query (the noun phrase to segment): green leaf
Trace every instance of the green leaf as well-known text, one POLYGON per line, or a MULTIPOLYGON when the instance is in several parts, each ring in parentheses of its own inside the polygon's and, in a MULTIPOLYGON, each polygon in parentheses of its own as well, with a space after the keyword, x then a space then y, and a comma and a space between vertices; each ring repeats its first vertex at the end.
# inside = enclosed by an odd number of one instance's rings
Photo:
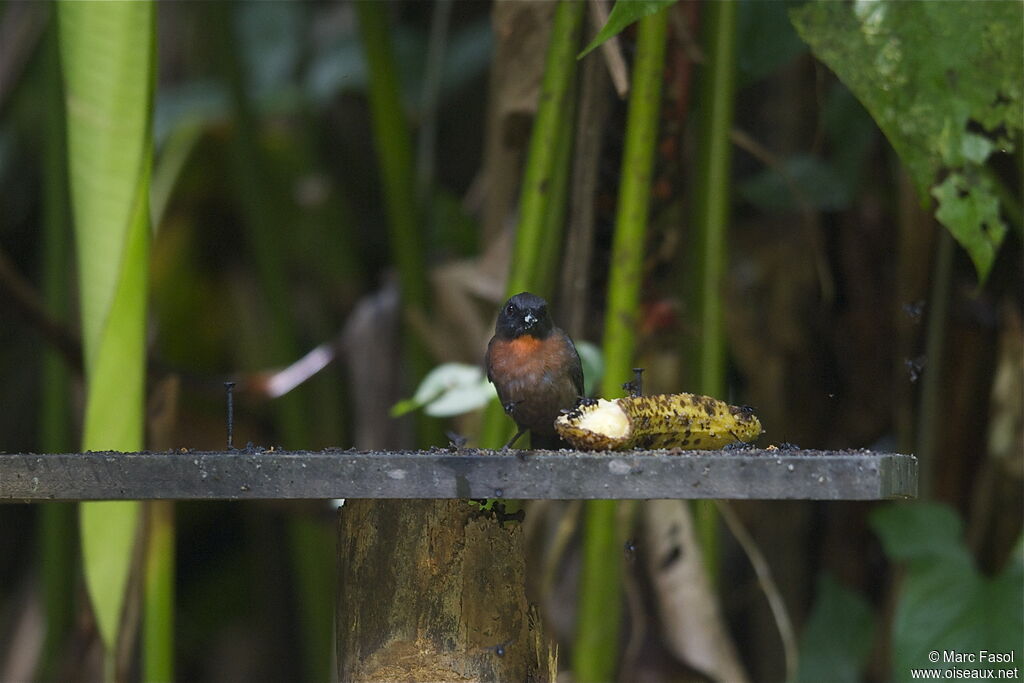
POLYGON ((582 364, 584 376, 584 395, 589 396, 594 396, 603 376, 604 364, 602 350, 594 344, 586 341, 576 340, 575 345, 582 364))
POLYGON ((813 51, 864 104, 905 165, 922 196, 951 173, 959 174, 957 191, 969 195, 970 201, 948 209, 939 218, 972 256, 981 281, 985 279, 1004 232, 995 218, 999 204, 992 186, 981 181, 981 167, 993 152, 1010 153, 1024 123, 1024 62, 1020 58, 1020 47, 1024 39, 1024 23, 1019 2, 900 2, 881 0, 861 3, 812 2, 790 11, 794 26, 813 51))
POLYGON ((420 383, 413 398, 398 402, 391 410, 391 417, 397 417, 417 409, 425 407, 425 413, 433 417, 449 417, 466 413, 483 407, 496 396, 495 390, 485 377, 481 366, 458 363, 444 363, 431 370, 420 383))
POLYGON ((957 514, 948 506, 932 503, 922 502, 916 504, 884 506, 876 509, 871 516, 872 526, 881 539, 886 555, 892 559, 904 561, 937 559, 954 557, 962 559, 965 553, 957 545, 963 530, 963 524, 957 514))
POLYGON ((496 390, 487 380, 480 366, 455 364, 448 365, 458 367, 458 376, 452 369, 451 376, 444 379, 446 386, 444 391, 426 406, 425 413, 433 417, 447 417, 463 414, 484 407, 488 402, 496 397, 496 390))
POLYGON ((741 182, 737 188, 741 196, 763 210, 772 211, 785 211, 797 209, 803 201, 810 207, 826 211, 840 210, 849 205, 851 192, 837 172, 825 161, 809 155, 798 155, 785 160, 781 169, 768 168, 741 182))
POLYGON ((993 663, 982 661, 950 665, 940 657, 946 651, 978 655, 979 651, 1014 653, 1014 661, 1019 662, 1024 651, 1024 613, 1020 609, 1024 596, 1024 557, 1020 541, 1003 571, 993 579, 980 575, 969 552, 961 540, 962 522, 950 508, 939 504, 916 503, 891 505, 874 510, 870 521, 890 557, 907 563, 892 623, 892 681, 909 680, 912 668, 990 669, 993 663), (941 653, 938 663, 928 659, 931 652, 941 653))
POLYGON ((990 179, 979 175, 972 183, 962 173, 952 173, 940 184, 932 188, 931 193, 938 201, 936 217, 965 249, 974 263, 981 281, 986 279, 1007 229, 1000 215, 999 203, 990 179))
POLYGON ((835 83, 826 96, 822 113, 822 122, 829 151, 828 162, 851 196, 855 195, 861 182, 879 130, 870 115, 852 93, 840 83, 835 83))
POLYGON ((807 46, 796 33, 788 17, 789 2, 771 1, 739 2, 737 34, 737 64, 740 88, 758 81, 775 73, 782 67, 790 63, 798 56, 807 52, 807 46))
MULTIPOLYGON (((461 363, 444 363, 431 370, 421 382, 412 398, 399 401, 391 408, 390 416, 398 417, 422 408, 426 414, 432 417, 451 417, 478 410, 497 398, 496 390, 486 377, 481 366, 461 363)), ((580 341, 575 343, 584 369, 585 391, 588 396, 596 385, 602 373, 601 351, 590 342, 580 341)))
POLYGON ((817 596, 813 611, 801 636, 798 674, 795 681, 810 683, 827 680, 836 683, 855 683, 862 680, 862 672, 871 649, 874 629, 874 619, 870 605, 863 597, 839 584, 832 576, 825 574, 820 577, 817 587, 817 596))
POLYGON ((610 13, 605 25, 583 51, 578 54, 577 59, 581 59, 609 39, 640 19, 655 13, 675 3, 678 0, 617 0, 610 13))
MULTIPOLYGON (((145 365, 145 327, 149 234, 149 184, 152 153, 151 122, 155 27, 152 3, 89 3, 61 2, 58 11, 62 65, 66 90, 69 170, 76 237, 87 389, 82 450, 138 450, 142 449, 145 365)), ((138 520, 138 503, 130 502, 83 503, 80 516, 86 584, 110 665, 116 646, 138 520)))

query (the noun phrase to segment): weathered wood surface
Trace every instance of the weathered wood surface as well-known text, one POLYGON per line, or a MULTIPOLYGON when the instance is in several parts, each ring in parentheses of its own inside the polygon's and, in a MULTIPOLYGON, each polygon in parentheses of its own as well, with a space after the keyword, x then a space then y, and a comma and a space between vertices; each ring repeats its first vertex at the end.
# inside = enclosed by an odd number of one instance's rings
POLYGON ((337 644, 338 680, 358 683, 460 681, 553 681, 557 672, 552 650, 535 610, 526 599, 522 525, 500 525, 464 501, 349 500, 339 513, 337 597, 337 644))
POLYGON ((148 453, 0 454, 0 501, 152 499, 301 499, 360 498, 419 499, 454 498, 571 499, 781 499, 860 500, 914 497, 917 492, 917 462, 914 456, 864 451, 747 450, 689 451, 671 455, 664 451, 602 453, 526 451, 442 450, 397 452, 236 450, 223 452, 176 451, 148 453))

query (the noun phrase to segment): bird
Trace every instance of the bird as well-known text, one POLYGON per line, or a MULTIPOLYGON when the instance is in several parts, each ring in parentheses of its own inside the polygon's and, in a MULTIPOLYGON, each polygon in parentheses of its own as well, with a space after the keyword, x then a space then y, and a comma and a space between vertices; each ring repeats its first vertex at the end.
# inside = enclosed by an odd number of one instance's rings
POLYGON ((531 449, 556 449, 565 445, 556 432, 553 424, 561 411, 573 408, 584 392, 583 370, 577 349, 569 335, 553 324, 545 299, 528 292, 520 292, 506 301, 498 314, 494 335, 489 342, 485 358, 487 378, 494 385, 504 410, 517 424, 518 432, 503 448, 508 449, 528 430, 531 434, 531 449))

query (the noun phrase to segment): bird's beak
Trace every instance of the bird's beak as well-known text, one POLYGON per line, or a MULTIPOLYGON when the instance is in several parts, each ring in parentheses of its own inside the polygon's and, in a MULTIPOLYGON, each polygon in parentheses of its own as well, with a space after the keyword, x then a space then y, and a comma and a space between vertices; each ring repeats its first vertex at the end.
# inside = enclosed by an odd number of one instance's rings
POLYGON ((531 326, 537 322, 538 318, 531 313, 527 313, 524 318, 524 322, 525 322, 527 326, 531 326))

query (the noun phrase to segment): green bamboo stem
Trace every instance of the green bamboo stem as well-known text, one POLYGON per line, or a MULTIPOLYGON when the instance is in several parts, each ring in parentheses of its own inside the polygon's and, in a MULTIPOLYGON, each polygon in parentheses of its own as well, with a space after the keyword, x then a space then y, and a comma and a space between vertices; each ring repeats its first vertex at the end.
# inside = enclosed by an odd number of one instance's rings
POLYGON ((622 395, 621 383, 631 379, 636 341, 635 337, 649 205, 652 168, 657 138, 667 13, 662 11, 639 22, 637 57, 634 65, 614 238, 612 249, 612 266, 609 273, 608 298, 604 336, 605 366, 602 396, 609 397, 622 395))
POLYGON ((437 0, 432 8, 430 30, 424 70, 423 85, 421 95, 421 124, 417 139, 415 182, 416 188, 416 196, 421 206, 426 206, 428 195, 434 184, 435 162, 438 125, 438 109, 444 63, 445 49, 448 43, 448 32, 452 8, 454 0, 437 0))
MULTIPOLYGON (((697 323, 701 335, 690 366, 697 368, 697 391, 707 395, 725 397, 726 360, 721 290, 727 255, 726 241, 731 193, 731 148, 730 133, 733 123, 736 65, 736 28, 737 2, 715 2, 706 4, 702 18, 706 62, 700 88, 700 148, 696 173, 697 181, 694 199, 697 263, 694 269, 697 323)), ((713 577, 717 574, 718 554, 717 514, 712 501, 701 501, 695 504, 697 527, 709 573, 713 577)))
POLYGON ((355 2, 360 34, 369 74, 369 95, 374 137, 384 188, 392 253, 399 271, 400 290, 404 306, 425 311, 427 307, 426 271, 423 260, 424 246, 415 196, 413 152, 411 137, 405 117, 397 68, 386 13, 389 5, 379 2, 355 2))
POLYGON ((357 2, 355 6, 360 28, 360 35, 369 73, 369 95, 374 135, 385 192, 392 252, 399 271, 400 290, 404 306, 425 311, 427 307, 426 275, 423 259, 423 243, 415 199, 412 144, 400 95, 401 91, 391 38, 386 17, 387 5, 379 2, 357 2))
MULTIPOLYGON (((909 175, 900 165, 898 158, 892 152, 890 160, 898 194, 898 239, 896 252, 897 276, 893 312, 896 334, 892 357, 895 371, 903 374, 905 361, 919 354, 918 321, 901 309, 908 303, 926 298, 930 275, 931 259, 921 257, 935 252, 938 237, 932 212, 922 205, 920 196, 909 175)), ((897 439, 898 452, 915 452, 918 413, 916 401, 920 384, 898 381, 894 389, 894 422, 897 439)))
POLYGON ((726 261, 726 239, 731 198, 731 145, 730 136, 733 120, 736 67, 736 48, 735 44, 737 4, 732 2, 707 3, 703 16, 707 60, 700 90, 701 102, 700 126, 702 145, 699 153, 695 202, 700 281, 699 318, 701 334, 698 356, 699 379, 698 390, 704 394, 721 396, 725 388, 725 349, 721 300, 721 287, 726 261))
POLYGON ((541 251, 534 290, 546 298, 550 297, 556 289, 558 266, 562 256, 561 243, 568 210, 572 155, 574 138, 573 134, 576 115, 575 89, 570 89, 566 96, 568 100, 563 115, 559 132, 556 138, 556 147, 549 190, 549 205, 545 215, 544 231, 549 240, 558 240, 541 251))
MULTIPOLYGON (((256 112, 246 89, 234 23, 233 6, 215 3, 212 8, 225 40, 221 41, 221 57, 231 97, 237 128, 231 147, 231 159, 239 204, 247 229, 248 244, 258 273, 268 320, 262 325, 258 351, 261 365, 289 362, 299 356, 298 334, 293 316, 283 254, 284 229, 285 223, 275 189, 269 181, 264 155, 258 144, 261 136, 256 112)), ((331 620, 323 608, 323 596, 330 593, 330 583, 316 584, 323 572, 309 570, 318 563, 328 568, 332 560, 329 546, 311 544, 301 547, 291 539, 303 537, 301 519, 290 518, 288 522, 291 570, 299 587, 298 594, 301 617, 304 679, 319 681, 329 680, 331 641, 331 620)), ((292 447, 301 447, 313 440, 314 426, 306 395, 299 390, 275 400, 275 422, 282 439, 292 447)))
MULTIPOLYGON (((546 249, 558 252, 562 225, 548 225, 547 215, 552 206, 551 184, 557 175, 556 164, 561 155, 567 164, 567 155, 560 154, 559 138, 572 129, 572 109, 569 99, 576 70, 575 53, 585 8, 581 2, 561 2, 556 10, 547 54, 538 110, 533 126, 519 207, 519 221, 513 258, 506 289, 509 296, 536 286, 542 275, 541 267, 546 249), (555 235, 544 228, 558 228, 555 235)), ((538 290, 537 295, 546 296, 550 292, 538 290)))
MULTIPOLYGON (((259 147, 260 134, 259 123, 246 89, 231 4, 215 4, 211 6, 224 39, 220 43, 220 61, 224 69, 237 129, 230 146, 231 166, 237 200, 246 228, 247 245, 254 260, 268 319, 261 329, 259 363, 266 365, 287 363, 298 357, 299 351, 283 258, 283 223, 273 188, 268 180, 263 155, 259 147)), ((306 445, 312 432, 312 425, 300 395, 294 392, 276 400, 277 422, 286 446, 296 448, 306 445)))
MULTIPOLYGON (((522 291, 532 291, 541 296, 548 296, 553 285, 553 273, 545 273, 554 269, 560 250, 566 195, 571 146, 573 108, 570 101, 576 66, 575 56, 586 4, 578 2, 561 2, 556 10, 546 60, 537 115, 533 125, 519 207, 519 222, 506 290, 508 297, 522 291)), ((486 447, 499 447, 512 433, 512 424, 496 401, 492 402, 485 412, 480 444, 486 447)))
MULTIPOLYGON (((667 10, 640 19, 638 26, 637 53, 633 69, 617 216, 609 278, 608 303, 604 336, 605 366, 601 395, 609 398, 622 395, 621 383, 630 378, 635 355, 637 318, 649 206, 651 178, 657 136, 668 19, 667 10)), ((621 615, 620 563, 623 547, 616 532, 617 508, 615 501, 588 501, 585 511, 583 555, 573 668, 576 680, 582 683, 613 680, 615 676, 621 615)))
POLYGON ((918 417, 918 424, 915 454, 919 460, 919 494, 922 499, 934 498, 935 468, 940 425, 940 410, 944 363, 946 330, 948 317, 955 243, 949 231, 938 227, 939 233, 937 250, 933 266, 926 332, 926 350, 927 368, 923 375, 918 417))
POLYGON ((622 545, 619 541, 618 526, 618 502, 609 500, 592 500, 585 503, 583 522, 583 563, 580 577, 575 640, 572 656, 573 679, 581 683, 598 683, 615 680, 619 653, 619 637, 621 625, 622 601, 621 569, 622 545))
POLYGON ((144 583, 143 641, 144 645, 143 670, 143 681, 174 681, 175 569, 175 514, 174 501, 149 501, 146 506, 148 520, 144 583))
MULTIPOLYGON (((386 14, 388 5, 380 2, 360 1, 355 3, 361 40, 369 74, 369 96, 374 138, 384 190, 391 253, 398 270, 399 288, 406 324, 411 315, 426 315, 429 310, 429 291, 424 257, 425 249, 420 211, 416 200, 414 163, 412 139, 405 117, 397 66, 386 14)), ((405 346, 403 351, 414 382, 419 382, 429 369, 429 360, 424 346, 411 325, 405 324, 403 339, 405 346)), ((443 440, 439 423, 421 414, 417 420, 420 445, 437 444, 443 440)))
POLYGON ((333 556, 325 561, 323 549, 330 555, 334 548, 334 525, 323 524, 318 516, 296 513, 290 517, 288 525, 288 539, 291 555, 290 561, 297 585, 297 593, 303 598, 304 633, 317 638, 314 647, 308 649, 307 656, 317 658, 310 662, 309 670, 316 676, 315 681, 331 681, 333 677, 330 670, 331 658, 330 654, 333 646, 334 596, 333 556), (314 628, 322 629, 320 633, 310 634, 314 628))
MULTIPOLYGON (((47 104, 43 145, 44 165, 42 293, 47 310, 55 320, 66 320, 69 314, 68 300, 71 232, 65 159, 65 124, 56 31, 52 26, 45 41, 43 79, 47 104)), ((71 625, 74 612, 74 504, 50 503, 40 507, 39 554, 42 577, 46 632, 37 677, 44 681, 55 680, 61 647, 71 625)), ((42 452, 65 452, 73 447, 70 429, 70 380, 68 366, 54 349, 48 346, 43 348, 40 389, 39 446, 42 452)))

